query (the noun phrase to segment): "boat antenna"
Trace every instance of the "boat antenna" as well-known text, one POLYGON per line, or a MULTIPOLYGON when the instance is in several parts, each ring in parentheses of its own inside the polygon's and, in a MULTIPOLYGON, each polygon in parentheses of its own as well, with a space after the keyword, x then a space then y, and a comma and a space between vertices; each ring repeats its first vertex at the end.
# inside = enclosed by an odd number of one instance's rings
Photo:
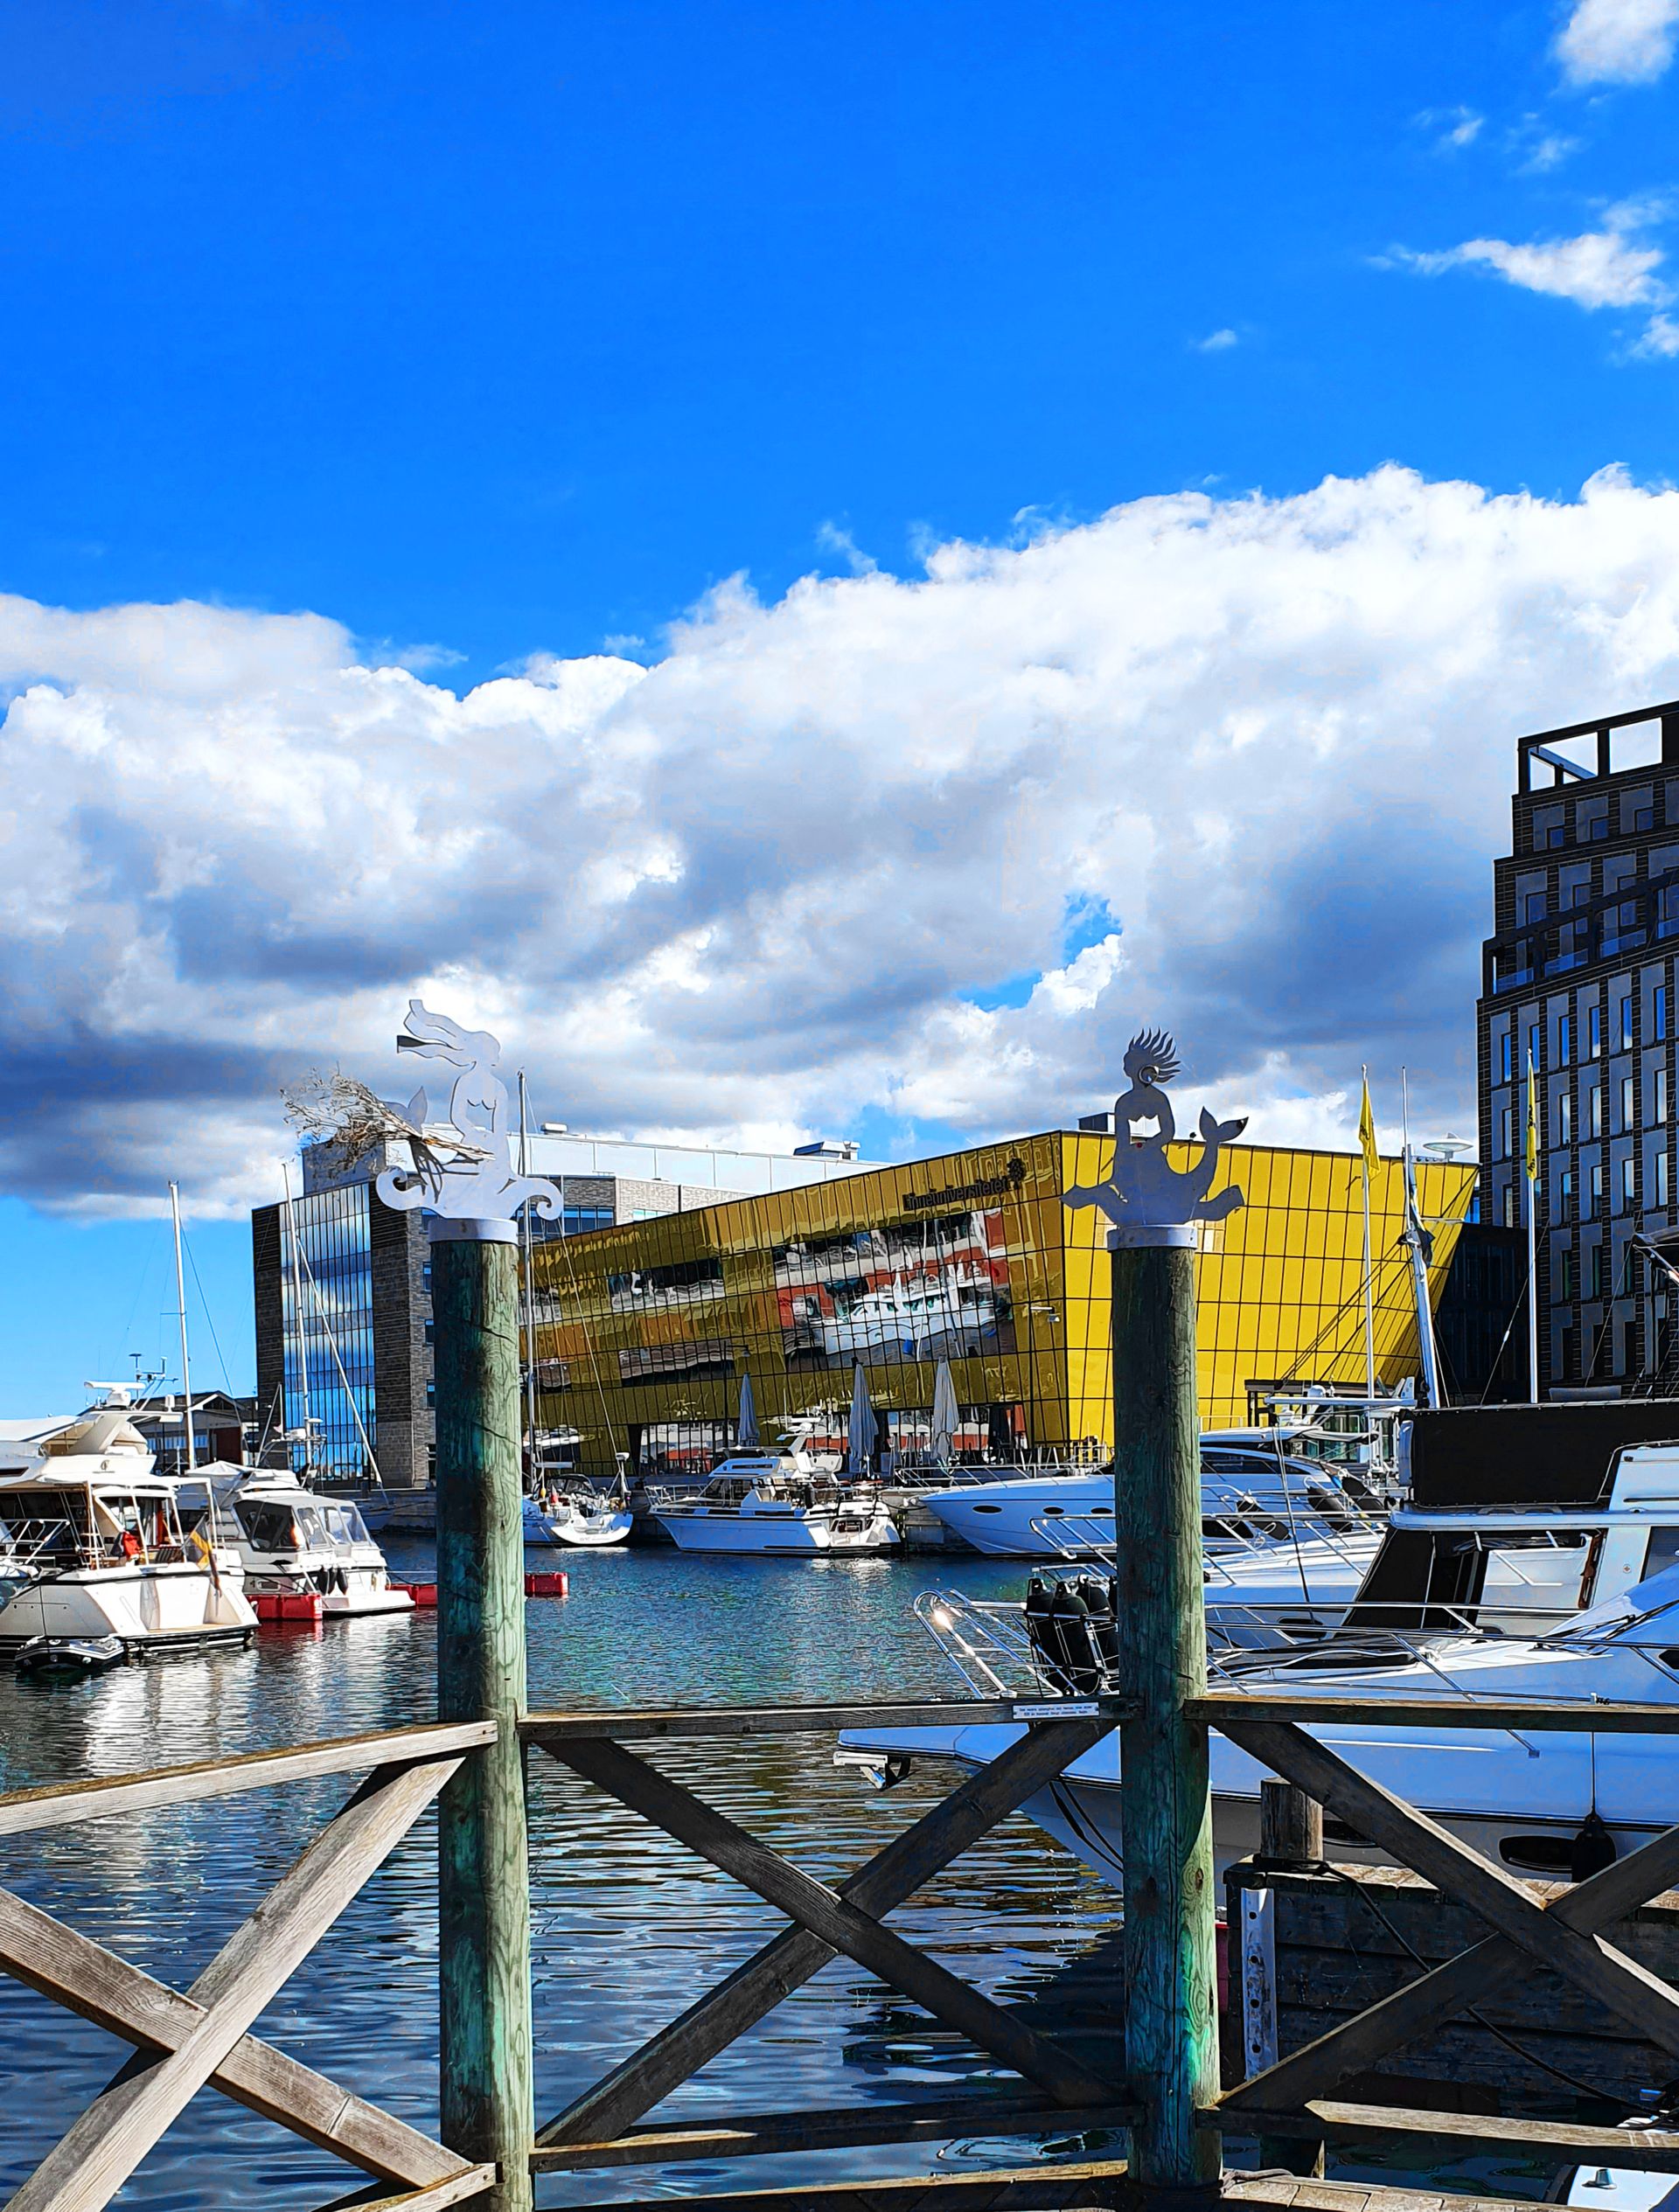
POLYGON ((197 1468, 193 1429, 193 1410, 188 1344, 188 1326, 184 1275, 178 1185, 172 1179, 168 1184, 171 1210, 175 1264, 177 1276, 183 1384, 185 1435, 183 1471, 190 1473, 197 1468))
POLYGON ((305 1469, 307 1473, 313 1429, 310 1394, 302 1277, 299 1258, 299 1245, 288 1162, 282 1161, 286 1222, 290 1248, 293 1294, 299 1358, 300 1393, 303 1418, 305 1469))

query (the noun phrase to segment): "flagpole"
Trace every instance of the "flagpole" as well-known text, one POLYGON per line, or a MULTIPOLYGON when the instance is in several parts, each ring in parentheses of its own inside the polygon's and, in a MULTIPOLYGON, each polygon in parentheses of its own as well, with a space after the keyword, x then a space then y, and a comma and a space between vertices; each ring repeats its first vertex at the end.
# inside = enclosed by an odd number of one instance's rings
MULTIPOLYGON (((1376 1368, 1374 1346, 1370 1170, 1368 1150, 1364 1151, 1362 1171, 1362 1256, 1364 1288, 1367 1385, 1367 1398, 1370 1402, 1368 1418, 1373 1420, 1376 1395, 1376 1368)), ((1368 1068, 1362 1068, 1365 1107, 1368 1113, 1368 1068)))
POLYGON ((1529 1403, 1540 1402, 1538 1353, 1539 1342, 1536 1266, 1537 1123, 1533 1059, 1529 1052, 1523 1158, 1527 1191, 1528 1299, 1529 1382, 1529 1403))

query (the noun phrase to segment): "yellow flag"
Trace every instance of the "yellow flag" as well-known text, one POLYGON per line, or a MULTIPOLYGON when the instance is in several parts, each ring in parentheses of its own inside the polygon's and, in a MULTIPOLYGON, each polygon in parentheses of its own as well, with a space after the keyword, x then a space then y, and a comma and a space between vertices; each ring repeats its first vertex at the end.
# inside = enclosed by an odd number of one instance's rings
POLYGON ((1530 1183, 1536 1183, 1538 1177, 1538 1121, 1536 1077, 1531 1053, 1528 1056, 1524 1157, 1526 1175, 1530 1183))
POLYGON ((1358 1139, 1367 1173, 1374 1179, 1378 1167, 1378 1157, 1376 1130, 1366 1075, 1362 1082, 1361 1110, 1358 1125, 1358 1139))

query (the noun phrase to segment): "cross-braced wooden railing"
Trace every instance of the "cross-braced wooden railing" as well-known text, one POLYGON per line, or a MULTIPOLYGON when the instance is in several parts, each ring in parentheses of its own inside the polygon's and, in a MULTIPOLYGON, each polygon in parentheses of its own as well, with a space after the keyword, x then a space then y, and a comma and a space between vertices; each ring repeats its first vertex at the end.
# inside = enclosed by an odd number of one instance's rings
POLYGON ((0 1889, 0 1969, 132 2045, 132 2055, 10 2201, 5 2212, 101 2212, 200 2089, 208 2084, 393 2188, 356 2199, 363 2204, 428 2212, 480 2195, 496 2179, 494 2168, 463 2157, 248 2033, 252 2024, 463 1762, 496 1736, 494 1722, 416 1727, 0 1797, 0 1837, 343 1774, 366 1778, 186 1991, 170 1986, 12 1893, 0 1889))
POLYGON ((536 2172, 948 2139, 976 2132, 1019 2135, 1077 2124, 1082 2129, 1124 2127, 1136 2116, 1118 2077, 1097 2074, 1060 2042, 974 1988, 882 1924, 886 1916, 1120 1723, 1129 1708, 1118 1699, 1090 1700, 1060 1718, 1054 1704, 986 1701, 533 1715, 520 1726, 526 1742, 538 1746, 784 1913, 791 1924, 536 2133, 532 2165, 536 2172), (816 1879, 625 1746, 627 1741, 780 1736, 827 1733, 848 1727, 970 1725, 1014 1722, 1038 1714, 1011 1748, 923 1815, 837 1888, 816 1879), (732 2113, 637 2130, 634 2124, 838 1955, 845 1955, 1022 2077, 1023 2090, 819 2112, 732 2113))
POLYGON ((1369 1777, 1307 1729, 1311 1724, 1485 1730, 1652 1736, 1679 1735, 1679 1712, 1671 1706, 1548 1703, 1460 1698, 1368 1699, 1226 1692, 1190 1700, 1185 1710, 1311 1796, 1354 1831, 1472 1911, 1488 1930, 1481 1940, 1223 2095, 1202 2124, 1223 2131, 1320 2141, 1423 2135, 1441 2142, 1522 2146, 1554 2158, 1679 2171, 1679 2132, 1573 2126, 1517 2118, 1494 2119, 1334 2101, 1328 2093, 1344 2081, 1492 1996, 1531 1965, 1544 1966, 1679 2059, 1679 1993, 1613 1944, 1603 1932, 1679 1880, 1679 1825, 1657 1834, 1634 1852, 1540 1906, 1520 1880, 1369 1777))

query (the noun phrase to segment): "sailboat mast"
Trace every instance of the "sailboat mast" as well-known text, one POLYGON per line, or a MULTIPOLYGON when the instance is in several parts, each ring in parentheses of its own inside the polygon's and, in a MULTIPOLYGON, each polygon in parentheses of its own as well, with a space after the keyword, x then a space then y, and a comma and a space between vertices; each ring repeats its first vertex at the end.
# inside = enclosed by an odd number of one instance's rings
POLYGON ((290 1246, 295 1319, 297 1341, 301 1398, 303 1420, 305 1470, 310 1466, 313 1427, 309 1381, 302 1276, 297 1232, 288 1163, 282 1163, 288 1234, 290 1246))
POLYGON ((171 1200, 173 1230, 175 1266, 177 1274, 183 1383, 185 1432, 184 1466, 188 1473, 195 1470, 196 1463, 193 1428, 193 1410, 188 1344, 188 1328, 184 1273, 182 1237, 178 1184, 171 1179, 168 1186, 171 1200))
MULTIPOLYGON (((524 1281, 524 1301, 526 1433, 533 1475, 535 1468, 537 1422, 536 1417, 535 1355, 533 1256, 529 1205, 521 1209, 519 1218, 524 1281)), ((525 1070, 519 1069, 518 1078, 521 1177, 528 1178, 530 1172, 527 1091, 525 1070)))

